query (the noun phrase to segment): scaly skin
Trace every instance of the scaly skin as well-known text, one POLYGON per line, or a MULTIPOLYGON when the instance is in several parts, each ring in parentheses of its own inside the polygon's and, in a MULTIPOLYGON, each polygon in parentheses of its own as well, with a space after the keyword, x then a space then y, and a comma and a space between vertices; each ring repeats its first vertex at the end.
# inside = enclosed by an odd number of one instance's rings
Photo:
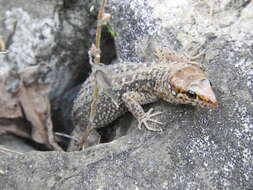
MULTIPOLYGON (((198 105, 202 107, 213 108, 217 107, 218 104, 209 81, 207 77, 198 65, 184 62, 166 62, 136 63, 125 63, 107 66, 105 69, 109 71, 112 82, 112 93, 116 98, 119 106, 115 105, 111 98, 103 92, 100 93, 97 104, 96 116, 94 120, 96 128, 104 127, 122 115, 127 111, 130 111, 139 123, 138 128, 144 126, 150 130, 157 131, 161 128, 151 128, 148 123, 151 122, 163 124, 153 118, 161 113, 159 112, 152 113, 153 109, 145 113, 141 105, 155 102, 160 99, 171 103, 182 104, 187 104, 198 105)), ((88 124, 89 119, 90 107, 92 99, 92 88, 91 77, 84 82, 84 83, 74 103, 72 115, 75 128, 72 135, 79 140, 88 124)), ((78 146, 71 140, 68 150, 76 150, 78 146)))

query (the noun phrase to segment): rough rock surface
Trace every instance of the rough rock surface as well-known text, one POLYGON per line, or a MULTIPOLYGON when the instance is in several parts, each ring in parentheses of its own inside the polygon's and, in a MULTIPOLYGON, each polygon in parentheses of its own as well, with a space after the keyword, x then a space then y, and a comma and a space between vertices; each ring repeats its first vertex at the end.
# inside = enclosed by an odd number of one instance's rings
MULTIPOLYGON (((147 106, 164 112, 160 119, 165 123, 163 132, 155 133, 144 130, 136 130, 136 120, 128 121, 130 126, 127 135, 111 142, 92 147, 80 152, 67 153, 53 152, 32 152, 23 154, 1 151, 0 158, 0 189, 90 189, 127 189, 131 190, 158 189, 172 189, 176 190, 205 189, 249 190, 253 189, 253 162, 252 158, 253 136, 253 105, 252 101, 253 93, 253 21, 253 3, 249 1, 234 1, 230 0, 220 1, 195 1, 187 0, 179 1, 155 0, 149 1, 143 0, 133 1, 109 0, 108 9, 113 16, 111 22, 116 34, 115 41, 119 58, 124 61, 129 60, 140 61, 153 59, 152 54, 155 48, 166 46, 179 52, 183 52, 189 45, 202 44, 206 54, 202 61, 203 66, 209 75, 220 104, 218 109, 214 110, 197 109, 189 106, 176 106, 161 102, 147 106)), ((120 125, 119 121, 114 125, 120 125)))
MULTIPOLYGON (((18 152, 28 152, 34 150, 35 150, 35 149, 26 143, 25 144, 24 140, 16 136, 9 134, 4 134, 6 135, 1 135, 0 142, 0 148, 5 148, 10 150, 14 150, 18 152)), ((0 151, 2 154, 3 152, 0 151)))

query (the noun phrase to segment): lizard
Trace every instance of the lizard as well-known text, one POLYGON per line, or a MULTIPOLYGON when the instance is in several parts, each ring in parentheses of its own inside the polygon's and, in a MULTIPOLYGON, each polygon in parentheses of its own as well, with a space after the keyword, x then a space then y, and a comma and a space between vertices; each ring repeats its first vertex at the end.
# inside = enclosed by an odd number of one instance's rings
MULTIPOLYGON (((152 108, 146 112, 144 110, 142 106, 143 105, 155 102, 159 100, 163 100, 170 103, 179 104, 190 104, 194 106, 198 106, 208 108, 216 108, 218 105, 212 86, 207 76, 198 64, 181 58, 171 59, 172 55, 158 60, 151 62, 136 63, 132 62, 116 64, 105 66, 105 71, 109 73, 112 87, 111 91, 113 97, 108 96, 108 94, 102 90, 98 97, 96 113, 94 120, 95 129, 101 128, 106 126, 129 110, 138 121, 138 127, 140 130, 143 126, 147 129, 153 131, 159 131, 162 129, 158 126, 163 124, 154 118, 162 112, 155 112, 152 108), (157 123, 156 128, 149 125, 150 122, 157 123)), ((77 150, 78 145, 78 141, 88 125, 90 110, 92 99, 93 86, 91 81, 95 79, 90 76, 83 84, 74 102, 72 110, 72 120, 75 127, 72 133, 73 139, 71 139, 68 149, 68 151, 77 150)))

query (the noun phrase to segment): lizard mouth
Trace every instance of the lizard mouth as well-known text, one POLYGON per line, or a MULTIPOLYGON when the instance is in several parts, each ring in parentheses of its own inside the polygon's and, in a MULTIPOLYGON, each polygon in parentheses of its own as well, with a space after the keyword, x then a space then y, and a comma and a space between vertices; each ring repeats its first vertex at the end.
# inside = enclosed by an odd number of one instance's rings
POLYGON ((204 108, 209 108, 214 109, 218 107, 218 102, 216 101, 214 102, 210 101, 204 101, 200 103, 200 106, 204 108))
POLYGON ((210 108, 214 109, 218 107, 218 102, 217 101, 215 102, 211 102, 213 103, 209 104, 210 108))
POLYGON ((198 97, 200 101, 200 106, 203 107, 214 109, 218 107, 218 102, 215 97, 215 95, 212 99, 212 100, 206 97, 202 96, 198 96, 198 97))

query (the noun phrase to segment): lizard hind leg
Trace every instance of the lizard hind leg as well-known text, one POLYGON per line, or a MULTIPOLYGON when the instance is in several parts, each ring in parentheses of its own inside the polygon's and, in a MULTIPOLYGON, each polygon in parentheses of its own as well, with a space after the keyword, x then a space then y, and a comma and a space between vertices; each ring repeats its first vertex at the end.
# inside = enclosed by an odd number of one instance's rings
POLYGON ((142 126, 143 126, 149 130, 154 131, 162 131, 162 127, 158 126, 164 124, 152 118, 159 115, 163 112, 154 112, 152 107, 148 112, 146 112, 144 111, 141 105, 151 103, 157 101, 158 98, 157 97, 147 93, 144 93, 133 91, 129 92, 127 92, 123 94, 122 99, 128 109, 138 121, 138 127, 140 130, 142 126), (157 125, 152 125, 148 124, 148 122, 153 122, 151 123, 159 124, 157 125))
POLYGON ((187 52, 189 53, 185 53, 182 55, 178 55, 175 51, 165 48, 158 48, 155 50, 155 54, 157 62, 168 62, 166 61, 173 62, 179 62, 188 63, 194 65, 200 66, 201 67, 197 61, 195 61, 205 54, 205 52, 204 50, 200 52, 199 51, 201 51, 200 50, 202 46, 200 46, 196 48, 192 48, 193 50, 187 52), (195 51, 196 52, 199 52, 198 54, 196 55, 195 51))

